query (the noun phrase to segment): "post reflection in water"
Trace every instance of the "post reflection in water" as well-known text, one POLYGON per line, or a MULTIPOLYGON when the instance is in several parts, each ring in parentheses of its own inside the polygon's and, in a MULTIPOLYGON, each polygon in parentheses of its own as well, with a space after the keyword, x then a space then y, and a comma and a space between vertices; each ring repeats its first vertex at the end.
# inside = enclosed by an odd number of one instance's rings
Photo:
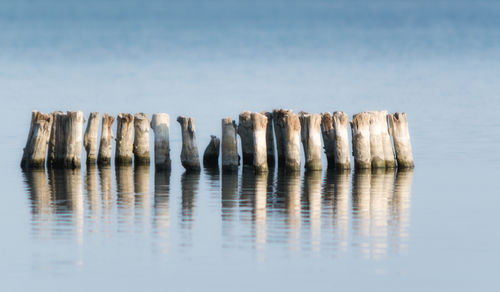
POLYGON ((303 190, 305 201, 308 211, 305 216, 304 221, 309 223, 310 231, 310 239, 311 249, 316 252, 320 250, 321 240, 321 222, 322 218, 321 209, 321 189, 322 171, 306 171, 304 175, 304 183, 303 190))
POLYGON ((187 246, 192 246, 192 234, 194 226, 194 214, 196 206, 196 196, 198 192, 200 176, 200 172, 183 172, 181 179, 182 203, 181 217, 180 224, 183 237, 182 245, 187 246))
POLYGON ((235 208, 237 205, 238 181, 238 173, 229 172, 227 173, 223 172, 221 176, 221 210, 223 243, 223 247, 232 247, 235 240, 235 234, 233 225, 235 220, 235 215, 236 213, 235 208))
POLYGON ((132 226, 134 217, 134 192, 133 173, 133 169, 131 165, 125 165, 121 166, 116 166, 115 169, 116 179, 117 193, 118 231, 130 231, 130 226, 132 226))
POLYGON ((88 225, 89 231, 97 231, 98 227, 97 224, 100 222, 98 221, 100 208, 100 200, 99 196, 98 183, 97 170, 95 165, 87 165, 85 177, 85 188, 86 194, 87 208, 89 212, 89 215, 91 219, 88 225))
POLYGON ((151 219, 150 184, 150 165, 135 165, 134 170, 135 213, 136 227, 137 232, 142 232, 146 233, 149 232, 151 219))
POLYGON ((168 246, 170 221, 170 207, 169 203, 170 197, 170 171, 155 171, 154 205, 153 229, 157 236, 159 240, 155 241, 157 245, 157 251, 163 254, 166 254, 168 250, 168 246))
MULTIPOLYGON (((252 248, 261 251, 277 246, 294 253, 300 251, 326 254, 329 247, 344 254, 349 247, 369 260, 386 257, 389 251, 399 253, 406 250, 409 235, 411 191, 413 171, 355 171, 352 175, 352 192, 349 200, 350 172, 309 172, 304 173, 302 185, 300 173, 286 173, 278 171, 275 186, 273 172, 256 175, 252 168, 243 168, 241 176, 236 173, 206 172, 208 181, 202 192, 221 197, 222 248, 252 248)), ((170 172, 158 171, 154 173, 154 202, 151 202, 150 185, 150 167, 120 166, 115 168, 116 182, 116 201, 111 167, 89 167, 83 172, 84 180, 80 170, 66 170, 48 169, 48 176, 44 170, 25 171, 23 175, 30 201, 32 235, 39 239, 75 238, 82 243, 84 229, 95 236, 134 231, 146 237, 153 236, 153 251, 165 254, 169 248, 171 220, 178 220, 180 228, 180 247, 193 246, 194 208, 211 208, 211 206, 196 206, 196 200, 200 185, 200 173, 183 173, 180 179, 181 195, 181 212, 177 218, 170 218, 170 172)), ((264 253, 258 251, 257 256, 263 258, 264 253)), ((213 214, 213 212, 203 212, 199 214, 213 214)), ((213 200, 202 200, 211 204, 213 200)))

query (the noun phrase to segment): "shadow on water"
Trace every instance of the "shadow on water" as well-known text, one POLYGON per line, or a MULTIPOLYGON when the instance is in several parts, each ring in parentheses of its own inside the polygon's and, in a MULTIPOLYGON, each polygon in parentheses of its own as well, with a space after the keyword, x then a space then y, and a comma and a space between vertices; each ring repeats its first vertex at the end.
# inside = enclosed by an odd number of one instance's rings
MULTIPOLYGON (((212 170, 204 172, 208 188, 213 197, 220 195, 221 239, 223 248, 240 247, 265 251, 269 244, 281 246, 292 252, 301 251, 323 252, 330 249, 342 254, 350 248, 369 260, 384 257, 389 253, 405 252, 409 235, 412 179, 414 171, 357 171, 353 173, 329 171, 323 172, 305 172, 302 177, 299 173, 285 173, 281 171, 257 174, 250 168, 244 167, 240 173, 221 173, 212 170)), ((154 172, 154 199, 150 185, 150 166, 122 166, 115 168, 116 190, 113 189, 112 169, 108 167, 88 167, 82 176, 81 170, 61 170, 57 169, 24 171, 23 175, 29 196, 32 218, 32 234, 38 238, 69 237, 83 239, 83 231, 98 233, 134 232, 156 236, 153 247, 158 252, 165 253, 169 247, 171 219, 170 204, 171 183, 170 172, 158 171, 154 172)), ((196 201, 200 186, 200 173, 186 173, 180 177, 181 198, 179 220, 180 246, 192 246, 196 208, 206 208, 206 206, 197 206, 196 201)))

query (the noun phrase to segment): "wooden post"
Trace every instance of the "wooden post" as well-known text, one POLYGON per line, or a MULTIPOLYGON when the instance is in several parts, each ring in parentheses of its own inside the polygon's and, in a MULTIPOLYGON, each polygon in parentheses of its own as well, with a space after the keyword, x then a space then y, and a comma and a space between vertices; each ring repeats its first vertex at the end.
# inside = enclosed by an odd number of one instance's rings
POLYGON ((351 124, 352 138, 352 142, 353 154, 355 162, 355 169, 367 169, 371 168, 370 138, 370 115, 365 112, 354 114, 351 124))
POLYGON ((158 170, 170 170, 171 166, 170 151, 169 140, 170 118, 168 114, 162 113, 158 113, 153 115, 151 122, 151 127, 155 135, 154 141, 155 161, 155 168, 158 170))
POLYGON ((253 138, 253 147, 254 152, 253 163, 256 173, 268 172, 267 155, 267 150, 266 143, 267 137, 266 135, 268 119, 265 114, 256 113, 252 113, 251 115, 253 138))
POLYGON ((386 168, 395 168, 396 164, 395 155, 390 135, 390 130, 388 116, 388 112, 384 110, 380 112, 381 118, 380 116, 381 122, 381 134, 384 153, 384 156, 386 168))
POLYGON ((396 152, 397 166, 399 168, 414 168, 414 161, 412 153, 412 149, 409 131, 407 118, 406 113, 395 113, 389 116, 391 132, 393 137, 395 152, 396 152))
POLYGON ((45 159, 47 155, 47 148, 52 126, 53 119, 51 114, 45 114, 35 110, 32 112, 31 123, 26 145, 23 152, 23 156, 21 162, 21 168, 25 169, 28 168, 44 168, 45 164, 45 159))
POLYGON ((65 129, 64 125, 67 119, 67 113, 59 111, 55 111, 57 112, 52 113, 53 120, 52 124, 47 157, 47 166, 50 168, 62 167, 64 158, 65 146, 65 129))
POLYGON ((84 147, 86 151, 87 156, 86 161, 87 164, 94 164, 96 161, 98 153, 97 143, 98 135, 98 130, 100 119, 100 112, 92 112, 89 116, 86 130, 84 136, 84 147))
POLYGON ((200 171, 200 164, 198 150, 196 143, 195 126, 194 122, 194 118, 189 117, 179 116, 177 119, 181 127, 182 137, 182 141, 181 162, 184 168, 188 171, 200 171))
POLYGON ((301 133, 301 138, 305 155, 305 168, 308 170, 322 170, 321 159, 321 132, 320 128, 321 122, 321 115, 317 114, 312 114, 301 112, 299 114, 301 133))
POLYGON ((67 111, 67 119, 65 125, 65 148, 63 164, 64 168, 72 168, 70 169, 80 168, 81 164, 81 154, 83 138, 83 125, 85 121, 82 111, 67 111))
POLYGON ((366 112, 369 116, 369 130, 370 144, 371 166, 373 168, 386 168, 384 148, 383 147, 382 134, 384 130, 384 126, 387 124, 384 120, 382 112, 376 111, 366 112))
POLYGON ((218 168, 219 155, 220 143, 220 139, 213 135, 211 135, 211 139, 204 152, 203 159, 203 166, 206 168, 218 168))
POLYGON ((267 154, 267 161, 268 167, 274 167, 275 163, 274 142, 273 121, 273 116, 272 112, 262 112, 267 118, 266 140, 267 154))
POLYGON ((335 149, 334 153, 335 157, 335 169, 344 170, 350 169, 350 153, 349 149, 348 126, 348 115, 343 112, 337 111, 333 113, 333 125, 335 136, 335 149))
POLYGON ((254 154, 253 147, 254 143, 253 140, 252 125, 251 116, 251 112, 245 111, 239 115, 238 132, 241 140, 241 144, 243 161, 243 165, 253 165, 253 152, 254 154))
POLYGON ((278 160, 278 166, 282 168, 285 164, 284 151, 283 137, 281 125, 278 122, 279 119, 286 114, 286 110, 282 109, 278 110, 274 109, 276 110, 273 110, 273 122, 274 132, 276 140, 276 148, 278 160))
POLYGON ((324 151, 327 158, 328 169, 335 169, 336 162, 335 155, 336 142, 335 139, 335 131, 333 125, 333 116, 329 112, 321 113, 322 120, 321 121, 321 129, 324 147, 324 151))
POLYGON ((137 165, 150 165, 150 148, 149 137, 150 121, 148 115, 144 113, 139 113, 134 116, 134 145, 133 149, 134 155, 134 163, 137 165))
MULTIPOLYGON (((291 110, 282 110, 277 111, 274 117, 276 121, 275 128, 279 128, 279 132, 281 136, 281 146, 283 149, 283 153, 284 165, 285 170, 291 172, 300 171, 300 161, 301 157, 300 148, 301 139, 300 136, 301 128, 299 119, 297 115, 291 110)), ((279 160, 279 154, 278 157, 279 160)))
POLYGON ((222 119, 221 123, 222 127, 222 168, 223 172, 232 172, 238 170, 239 160, 237 140, 236 136, 237 128, 236 124, 230 117, 222 119))
POLYGON ((133 125, 134 115, 125 113, 120 113, 117 117, 117 131, 116 138, 115 161, 115 165, 128 165, 132 164, 133 148, 133 125))
POLYGON ((103 166, 106 165, 110 165, 112 153, 112 141, 113 137, 112 128, 115 118, 105 113, 102 119, 101 134, 101 138, 99 148, 99 152, 97 161, 99 165, 103 166))

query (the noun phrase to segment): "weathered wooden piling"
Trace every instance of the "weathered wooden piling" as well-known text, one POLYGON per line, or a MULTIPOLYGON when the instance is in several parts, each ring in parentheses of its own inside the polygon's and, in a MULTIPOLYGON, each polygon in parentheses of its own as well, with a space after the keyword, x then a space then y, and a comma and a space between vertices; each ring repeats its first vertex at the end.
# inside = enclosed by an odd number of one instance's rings
POLYGON ((184 168, 188 171, 200 171, 200 164, 198 150, 196 143, 195 126, 194 122, 194 118, 189 117, 179 116, 177 119, 181 127, 182 137, 182 141, 181 162, 184 168))
POLYGON ((82 111, 68 111, 66 121, 64 125, 65 129, 64 133, 66 134, 64 143, 65 147, 63 165, 64 168, 72 168, 70 169, 80 168, 81 164, 81 154, 83 138, 83 127, 85 120, 82 111))
POLYGON ((236 136, 237 128, 236 124, 230 117, 222 119, 221 123, 222 129, 222 168, 223 172, 232 172, 238 170, 239 161, 237 137, 236 136))
POLYGON ((253 148, 254 152, 253 163, 256 173, 268 172, 267 155, 267 145, 266 147, 267 139, 267 135, 266 137, 268 119, 266 115, 254 112, 251 115, 253 138, 253 148))
POLYGON ((204 152, 203 159, 203 166, 206 168, 218 168, 220 143, 220 139, 213 135, 211 135, 211 139, 204 152))
POLYGON ((66 122, 67 117, 67 113, 58 111, 52 113, 53 120, 52 124, 47 156, 47 167, 52 168, 62 167, 64 158, 65 146, 65 129, 64 125, 66 122))
POLYGON ((45 114, 35 110, 32 112, 31 123, 26 145, 23 151, 23 156, 21 162, 21 166, 23 169, 32 168, 34 169, 39 168, 44 168, 45 164, 45 159, 47 155, 48 142, 49 142, 53 119, 52 114, 45 114))
POLYGON ((276 149, 278 161, 278 166, 280 167, 284 166, 285 162, 284 155, 284 148, 282 131, 281 126, 278 122, 279 118, 286 113, 286 110, 279 110, 275 109, 272 114, 273 118, 273 125, 276 143, 276 149))
POLYGON ((238 128, 237 130, 241 140, 242 155, 243 161, 243 165, 253 165, 253 155, 254 151, 253 148, 254 146, 252 129, 251 112, 247 111, 243 111, 239 116, 238 128))
POLYGON ((267 118, 266 140, 267 156, 267 161, 268 167, 274 167, 276 158, 275 159, 274 142, 273 121, 273 116, 272 112, 263 112, 260 114, 264 114, 267 118))
POLYGON ((354 114, 351 122, 352 140, 352 145, 353 153, 355 164, 355 169, 367 169, 371 168, 370 136, 370 114, 365 112, 354 114))
MULTIPOLYGON (((286 110, 282 109, 277 111, 273 111, 273 117, 276 121, 275 126, 275 132, 278 127, 277 133, 279 133, 281 141, 280 143, 282 148, 284 162, 280 163, 279 153, 278 155, 278 165, 284 167, 286 171, 292 172, 296 171, 300 171, 300 161, 301 155, 300 151, 301 137, 301 128, 298 116, 291 110, 286 110)), ((277 142, 278 140, 278 134, 277 136, 277 142)), ((280 147, 280 145, 276 144, 280 147)))
POLYGON ((397 113, 399 112, 389 115, 390 127, 391 132, 393 137, 395 152, 396 152, 397 166, 399 168, 414 168, 414 162, 410 137, 408 125, 407 117, 406 113, 397 113))
POLYGON ((98 153, 97 141, 98 137, 98 131, 100 119, 100 112, 92 112, 89 116, 87 123, 87 127, 85 132, 83 142, 84 140, 84 146, 86 153, 86 164, 94 164, 96 161, 98 153))
POLYGON ((305 168, 308 170, 322 170, 321 159, 321 132, 320 128, 321 124, 321 115, 317 114, 311 114, 303 112, 299 112, 299 116, 301 132, 301 139, 304 151, 305 157, 305 168))
POLYGON ((151 122, 151 127, 155 135, 154 141, 155 161, 155 168, 158 170, 170 170, 171 168, 170 149, 169 140, 170 118, 168 114, 162 113, 157 113, 153 115, 151 122))
POLYGON ((348 119, 348 115, 343 112, 337 111, 333 113, 333 123, 335 142, 334 154, 335 158, 335 169, 346 170, 350 169, 350 152, 349 148, 348 127, 349 122, 348 119))
POLYGON ((326 157, 327 157, 328 169, 334 169, 336 160, 335 155, 336 146, 335 131, 333 125, 333 117, 331 113, 327 112, 321 114, 322 119, 321 122, 321 129, 323 141, 324 146, 323 146, 326 157))
POLYGON ((150 165, 150 148, 149 137, 150 121, 148 115, 144 113, 139 113, 134 116, 134 145, 133 143, 134 163, 137 165, 150 165))
POLYGON ((390 135, 389 117, 388 112, 384 110, 380 112, 381 126, 382 132, 381 130, 381 135, 383 147, 385 163, 386 164, 386 168, 395 168, 396 166, 395 154, 394 151, 390 135))
POLYGON ((133 150, 133 125, 134 115, 125 113, 120 113, 117 117, 117 131, 116 138, 115 161, 115 165, 127 165, 132 164, 133 150))
POLYGON ((112 141, 113 137, 112 128, 115 118, 105 113, 102 118, 101 135, 100 143, 99 147, 99 151, 97 159, 98 164, 102 166, 106 165, 110 165, 112 153, 112 141))
POLYGON ((370 147, 371 162, 371 166, 373 169, 378 168, 386 168, 385 155, 383 146, 382 135, 384 128, 387 129, 386 125, 388 124, 384 121, 382 113, 377 111, 371 111, 366 113, 369 115, 370 147))

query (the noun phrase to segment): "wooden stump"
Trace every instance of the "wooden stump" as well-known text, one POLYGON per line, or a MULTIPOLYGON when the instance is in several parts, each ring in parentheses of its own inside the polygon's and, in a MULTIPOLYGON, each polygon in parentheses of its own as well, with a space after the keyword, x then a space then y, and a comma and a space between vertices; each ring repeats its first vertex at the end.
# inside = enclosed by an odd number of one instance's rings
POLYGON ((328 169, 335 169, 336 163, 335 155, 336 147, 335 131, 333 125, 333 116, 329 112, 321 113, 321 129, 324 147, 324 151, 327 158, 328 169))
POLYGON ((134 163, 137 165, 150 165, 150 148, 149 137, 150 121, 148 115, 144 113, 139 113, 134 116, 134 144, 133 148, 134 158, 134 163))
POLYGON ((67 113, 59 111, 52 113, 53 118, 52 127, 48 148, 47 161, 47 166, 50 168, 59 168, 63 166, 64 159, 65 145, 65 135, 66 137, 65 129, 65 125, 67 118, 67 113))
POLYGON ((346 170, 350 169, 350 153, 349 149, 348 126, 348 117, 346 113, 337 111, 333 113, 333 124, 335 139, 334 155, 335 157, 335 169, 342 170, 346 170))
POLYGON ((195 126, 194 122, 194 118, 189 117, 179 116, 177 119, 181 127, 182 137, 182 141, 181 162, 184 168, 188 171, 200 171, 200 164, 198 151, 196 143, 195 126))
POLYGON ((272 112, 263 112, 260 114, 264 114, 267 118, 266 140, 267 156, 267 161, 268 167, 274 167, 276 158, 275 159, 274 142, 273 121, 273 116, 272 112))
POLYGON ((395 154, 394 151, 390 135, 389 118, 388 112, 384 110, 380 112, 381 118, 380 116, 381 122, 381 130, 382 130, 381 134, 384 154, 384 156, 386 168, 395 168, 396 166, 395 154))
POLYGON ((370 145, 371 165, 372 169, 379 168, 386 168, 385 155, 383 145, 382 134, 384 130, 384 125, 386 130, 387 123, 385 119, 384 121, 383 113, 378 111, 372 111, 368 112, 369 117, 370 145))
POLYGON ((107 114, 104 114, 102 120, 101 133, 101 137, 97 162, 100 166, 110 165, 112 153, 112 141, 113 137, 112 128, 115 118, 107 114))
POLYGON ((317 114, 312 114, 301 112, 299 114, 301 133, 301 138, 305 155, 305 169, 310 170, 322 170, 321 159, 321 132, 320 128, 321 124, 321 115, 317 114))
POLYGON ((115 161, 115 165, 128 165, 132 164, 133 150, 133 125, 134 115, 125 113, 120 113, 117 117, 117 131, 116 138, 115 161))
POLYGON ((395 152, 396 152, 397 166, 399 168, 414 168, 414 162, 410 137, 407 118, 406 113, 395 113, 389 116, 391 132, 393 137, 395 152))
POLYGON ((252 129, 251 112, 245 111, 239 115, 238 132, 241 140, 241 144, 243 161, 243 165, 253 165, 253 152, 254 154, 253 144, 254 146, 252 129))
POLYGON ((21 162, 21 168, 26 169, 30 168, 35 169, 44 168, 45 164, 45 159, 47 155, 47 149, 51 131, 53 119, 51 114, 45 114, 35 110, 32 112, 31 123, 26 145, 23 151, 23 156, 21 162))
POLYGON ((265 115, 258 113, 252 113, 251 115, 253 138, 253 148, 254 152, 253 163, 256 173, 268 172, 267 155, 267 145, 266 147, 267 135, 266 137, 268 119, 265 115))
POLYGON ((370 114, 363 112, 354 115, 351 124, 352 138, 352 142, 353 154, 355 162, 355 169, 367 169, 371 168, 370 136, 370 114))
POLYGON ((63 167, 73 169, 80 168, 81 164, 81 157, 83 137, 83 125, 85 121, 82 111, 68 111, 66 123, 64 124, 65 128, 65 150, 64 154, 63 167))
POLYGON ((100 119, 100 113, 96 112, 92 112, 89 116, 86 130, 84 136, 84 147, 86 151, 86 164, 94 164, 96 161, 98 153, 97 143, 98 135, 98 131, 100 119))
POLYGON ((223 172, 232 172, 238 170, 239 160, 237 140, 236 136, 237 128, 236 124, 230 117, 222 119, 221 123, 222 127, 222 168, 223 172))
POLYGON ((211 135, 211 139, 204 152, 203 159, 203 166, 206 168, 218 168, 219 157, 220 141, 221 140, 216 137, 217 136, 211 135))
POLYGON ((155 135, 154 143, 155 159, 155 168, 158 170, 170 170, 171 166, 170 151, 169 140, 170 118, 168 114, 162 113, 158 113, 153 115, 151 122, 151 127, 155 135))
POLYGON ((279 128, 279 132, 282 139, 280 144, 283 149, 283 157, 284 161, 283 166, 287 172, 293 172, 300 171, 300 161, 301 157, 300 148, 301 140, 300 136, 301 130, 300 121, 297 115, 291 110, 282 110, 277 111, 274 117, 276 120, 276 128, 279 128))
POLYGON ((276 140, 276 149, 278 161, 278 166, 282 168, 285 164, 284 151, 283 137, 281 125, 277 122, 282 116, 286 114, 286 110, 281 109, 279 110, 274 109, 276 110, 273 110, 273 122, 274 132, 276 140))

